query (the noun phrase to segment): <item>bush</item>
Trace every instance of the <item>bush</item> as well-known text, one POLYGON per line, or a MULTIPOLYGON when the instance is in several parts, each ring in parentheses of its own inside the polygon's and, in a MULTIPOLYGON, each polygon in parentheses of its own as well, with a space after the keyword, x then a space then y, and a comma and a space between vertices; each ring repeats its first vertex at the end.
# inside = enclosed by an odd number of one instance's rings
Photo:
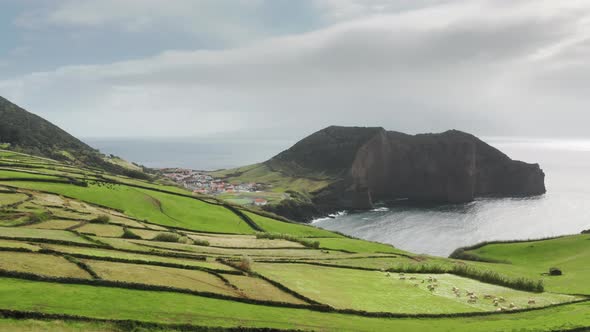
POLYGON ((242 270, 244 271, 251 272, 252 259, 250 257, 243 255, 237 267, 242 270))
POLYGON ((584 230, 580 233, 583 234, 590 234, 590 229, 586 230, 584 230))
POLYGON ((164 233, 160 233, 157 235, 152 239, 153 241, 170 242, 180 242, 181 238, 181 236, 175 233, 163 232, 164 233))
POLYGON ((197 239, 192 239, 193 244, 201 246, 209 246, 210 244, 207 240, 197 239))
POLYGON ((42 212, 40 213, 34 213, 29 216, 28 219, 27 223, 39 223, 51 219, 51 214, 47 212, 42 212))
POLYGON ((140 239, 142 238, 138 235, 134 233, 129 229, 125 227, 123 230, 123 233, 122 238, 131 239, 140 239))
POLYGON ((554 276, 561 276, 563 274, 561 270, 560 269, 555 267, 551 267, 549 270, 549 275, 554 276))
POLYGON ((89 222, 92 223, 106 224, 107 223, 110 221, 110 216, 106 215, 99 215, 99 216, 95 218, 90 220, 89 222))

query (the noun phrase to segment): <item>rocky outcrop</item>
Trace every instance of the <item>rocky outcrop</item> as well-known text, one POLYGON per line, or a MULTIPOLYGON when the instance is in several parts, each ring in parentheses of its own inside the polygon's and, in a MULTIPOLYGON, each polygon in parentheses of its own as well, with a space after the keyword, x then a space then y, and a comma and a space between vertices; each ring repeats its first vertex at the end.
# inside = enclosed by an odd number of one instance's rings
POLYGON ((334 179, 333 183, 319 192, 313 193, 313 201, 320 210, 371 208, 375 202, 402 199, 421 201, 453 203, 468 202, 479 196, 531 196, 545 193, 544 174, 538 164, 529 164, 514 160, 472 135, 454 130, 438 134, 409 135, 377 128, 341 127, 329 127, 308 137, 268 162, 275 168, 288 169, 293 175, 322 174, 334 179))

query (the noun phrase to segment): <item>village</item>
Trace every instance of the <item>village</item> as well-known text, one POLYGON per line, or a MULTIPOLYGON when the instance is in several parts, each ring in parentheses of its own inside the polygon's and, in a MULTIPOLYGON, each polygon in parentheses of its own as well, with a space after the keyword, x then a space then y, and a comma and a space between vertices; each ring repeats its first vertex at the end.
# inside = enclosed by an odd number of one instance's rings
MULTIPOLYGON (((162 172, 163 176, 181 185, 190 190, 195 194, 201 194, 226 197, 233 194, 244 194, 255 193, 263 190, 265 185, 257 183, 244 183, 234 184, 226 182, 221 179, 215 178, 203 171, 181 168, 163 168, 158 170, 162 172)), ((265 198, 259 197, 252 197, 251 199, 239 201, 246 206, 250 204, 260 206, 266 205, 268 202, 265 198)))

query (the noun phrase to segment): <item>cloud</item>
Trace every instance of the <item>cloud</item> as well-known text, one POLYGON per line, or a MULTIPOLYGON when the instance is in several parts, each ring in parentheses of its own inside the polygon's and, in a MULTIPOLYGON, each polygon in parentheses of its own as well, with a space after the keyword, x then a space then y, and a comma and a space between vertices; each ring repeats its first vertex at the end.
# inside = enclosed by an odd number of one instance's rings
MULTIPOLYGON (((0 93, 45 116, 80 136, 176 136, 224 134, 253 130, 261 133, 273 129, 282 131, 286 135, 301 135, 331 124, 354 125, 378 125, 394 130, 414 132, 437 131, 453 128, 471 131, 479 134, 510 135, 574 134, 587 132, 583 120, 590 120, 584 112, 587 98, 584 89, 590 80, 587 62, 590 8, 584 1, 513 1, 506 3, 491 1, 423 2, 414 6, 386 8, 373 1, 370 14, 355 1, 350 1, 351 7, 336 1, 328 12, 346 11, 349 19, 309 32, 265 39, 242 46, 218 50, 166 51, 151 57, 102 65, 67 66, 51 71, 32 74, 0 82, 0 93)), ((84 20, 106 25, 103 17, 84 20)))

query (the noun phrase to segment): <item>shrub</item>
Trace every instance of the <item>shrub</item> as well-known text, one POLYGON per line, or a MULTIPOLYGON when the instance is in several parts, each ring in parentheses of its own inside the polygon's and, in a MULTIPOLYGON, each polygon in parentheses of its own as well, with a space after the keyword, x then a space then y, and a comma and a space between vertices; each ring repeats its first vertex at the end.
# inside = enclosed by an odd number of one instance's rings
POLYGON ((27 223, 38 223, 51 219, 51 214, 47 212, 43 212, 39 213, 34 213, 29 216, 27 223))
POLYGON ((110 216, 106 215, 99 215, 99 216, 95 218, 90 220, 89 222, 92 223, 96 223, 105 224, 109 222, 110 220, 110 216))
POLYGON ((181 238, 181 236, 175 233, 163 232, 164 233, 160 233, 157 235, 152 239, 153 241, 170 242, 180 242, 181 238))
POLYGON ((134 233, 129 229, 125 227, 123 230, 123 233, 122 238, 131 239, 140 239, 142 238, 138 235, 134 233))
POLYGON ((584 230, 580 233, 583 234, 590 234, 590 229, 586 230, 584 230))
POLYGON ((210 244, 207 240, 197 239, 192 239, 193 244, 201 246, 209 246, 210 244))
POLYGON ((251 272, 252 259, 249 257, 245 255, 240 259, 240 260, 237 267, 242 270, 244 271, 251 272))
POLYGON ((555 267, 551 267, 549 270, 549 275, 554 276, 561 276, 563 274, 561 270, 560 269, 555 267))

